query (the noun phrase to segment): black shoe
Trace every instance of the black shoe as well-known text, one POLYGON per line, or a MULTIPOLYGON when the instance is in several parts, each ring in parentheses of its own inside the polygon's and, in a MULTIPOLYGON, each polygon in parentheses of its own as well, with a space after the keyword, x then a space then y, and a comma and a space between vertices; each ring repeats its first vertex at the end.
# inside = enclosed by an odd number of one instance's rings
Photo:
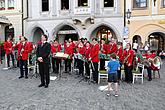
POLYGON ((20 76, 19 79, 23 78, 25 76, 20 76))
POLYGON ((42 84, 38 85, 38 87, 43 87, 44 85, 45 84, 42 84))
POLYGON ((45 88, 48 88, 48 85, 46 83, 45 88))
POLYGON ((152 81, 152 79, 148 79, 148 81, 152 81))
POLYGON ((25 76, 25 79, 28 79, 28 76, 25 76))

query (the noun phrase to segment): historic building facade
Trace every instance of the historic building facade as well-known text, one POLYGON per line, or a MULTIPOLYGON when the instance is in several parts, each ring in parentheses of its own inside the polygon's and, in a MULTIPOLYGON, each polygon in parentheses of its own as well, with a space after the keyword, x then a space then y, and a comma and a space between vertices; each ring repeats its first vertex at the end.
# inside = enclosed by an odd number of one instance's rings
POLYGON ((15 36, 16 40, 18 37, 16 37, 22 34, 22 20, 23 16, 22 11, 22 0, 0 0, 0 39, 4 41, 6 38, 10 36, 13 37, 15 36))
POLYGON ((48 35, 49 36, 49 40, 58 39, 62 43, 64 39, 73 38, 71 39, 76 40, 79 38, 85 38, 91 39, 92 37, 96 37, 99 39, 104 38, 108 39, 115 38, 121 41, 122 39, 123 29, 124 25, 123 12, 123 0, 29 0, 28 7, 28 18, 26 24, 25 35, 28 36, 29 40, 34 42, 38 42, 42 33, 44 33, 48 35))
POLYGON ((165 50, 165 0, 127 0, 127 9, 130 9, 131 11, 131 15, 130 19, 127 20, 127 26, 129 30, 129 39, 131 39, 134 43, 136 39, 137 40, 139 44, 141 42, 144 46, 147 41, 150 45, 151 50, 165 50))

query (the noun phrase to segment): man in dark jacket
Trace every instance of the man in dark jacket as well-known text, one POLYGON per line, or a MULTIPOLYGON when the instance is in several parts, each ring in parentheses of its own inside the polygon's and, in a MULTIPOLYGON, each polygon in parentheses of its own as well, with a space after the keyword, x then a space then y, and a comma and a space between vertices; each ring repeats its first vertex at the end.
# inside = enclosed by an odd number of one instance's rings
POLYGON ((41 84, 37 87, 41 87, 45 86, 45 88, 47 88, 49 84, 50 80, 49 68, 50 60, 49 56, 51 51, 51 46, 47 41, 48 38, 47 35, 42 35, 41 37, 41 41, 42 43, 38 45, 36 53, 37 58, 39 66, 39 71, 41 78, 41 84))

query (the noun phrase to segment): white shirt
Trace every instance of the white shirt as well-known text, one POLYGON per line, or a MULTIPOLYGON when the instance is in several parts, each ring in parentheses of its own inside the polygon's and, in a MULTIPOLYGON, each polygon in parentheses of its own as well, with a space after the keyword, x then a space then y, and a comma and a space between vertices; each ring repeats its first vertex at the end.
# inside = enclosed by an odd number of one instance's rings
POLYGON ((138 43, 133 43, 133 49, 138 49, 138 43))
POLYGON ((144 49, 145 51, 149 50, 149 44, 145 45, 144 49))

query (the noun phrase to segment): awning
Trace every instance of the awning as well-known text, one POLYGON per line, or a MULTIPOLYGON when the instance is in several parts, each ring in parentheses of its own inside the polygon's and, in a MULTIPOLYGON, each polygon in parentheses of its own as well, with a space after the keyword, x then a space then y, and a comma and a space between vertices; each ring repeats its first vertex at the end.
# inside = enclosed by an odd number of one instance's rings
POLYGON ((5 16, 0 16, 0 24, 10 24, 10 23, 9 19, 5 16))

